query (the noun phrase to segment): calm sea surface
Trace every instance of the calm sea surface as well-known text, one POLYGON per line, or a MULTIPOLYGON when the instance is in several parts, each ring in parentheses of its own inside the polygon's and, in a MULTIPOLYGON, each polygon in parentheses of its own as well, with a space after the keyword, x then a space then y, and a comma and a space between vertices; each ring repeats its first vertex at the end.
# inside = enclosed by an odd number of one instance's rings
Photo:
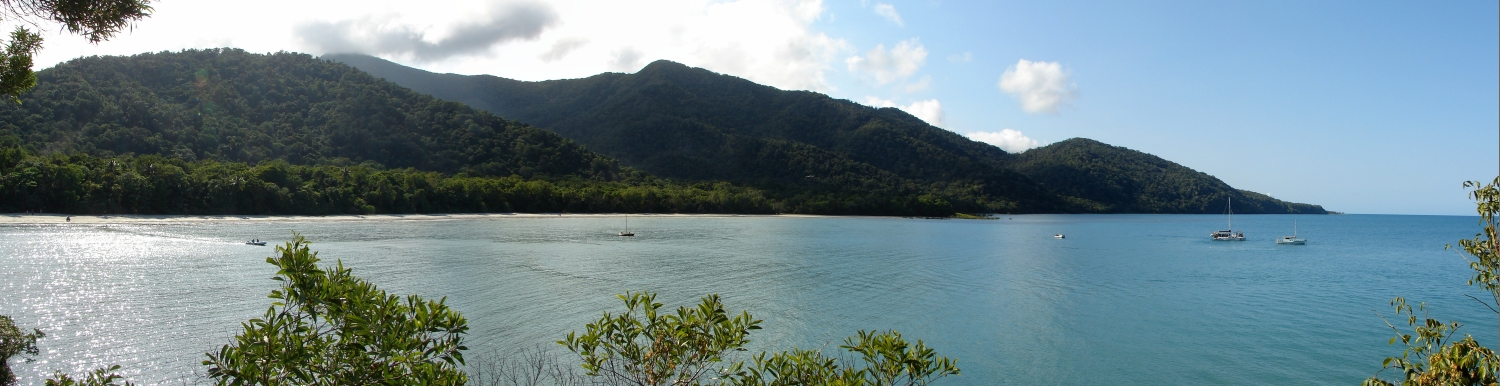
POLYGON ((419 216, 403 219, 294 222, 189 222, 161 225, 0 225, 0 313, 47 333, 36 363, 13 362, 24 384, 35 384, 55 370, 74 372, 116 363, 138 384, 191 382, 202 373, 202 354, 228 342, 243 321, 265 312, 274 271, 264 260, 274 249, 240 244, 251 237, 282 243, 295 231, 305 234, 327 264, 339 259, 361 276, 394 293, 446 298, 471 321, 470 353, 506 353, 550 343, 620 305, 613 295, 627 291, 655 291, 667 306, 689 305, 705 294, 719 293, 731 310, 745 309, 765 322, 752 336, 754 351, 825 347, 832 352, 843 338, 863 329, 895 329, 957 360, 964 374, 940 382, 953 385, 1356 384, 1379 369, 1381 359, 1402 351, 1386 344, 1392 334, 1374 310, 1395 321, 1387 301, 1396 296, 1430 303, 1434 317, 1465 322, 1464 330, 1492 348, 1497 340, 1495 315, 1463 294, 1484 294, 1463 284, 1469 272, 1463 258, 1442 246, 1477 233, 1474 217, 1354 215, 1315 216, 1253 215, 1235 217, 1248 242, 1214 242, 1207 234, 1224 226, 1222 215, 1016 215, 992 221, 838 217, 630 217, 634 239, 614 236, 626 224, 620 217, 506 217, 442 220, 419 216), (1294 218, 1307 246, 1276 246, 1272 239, 1291 232, 1294 218))

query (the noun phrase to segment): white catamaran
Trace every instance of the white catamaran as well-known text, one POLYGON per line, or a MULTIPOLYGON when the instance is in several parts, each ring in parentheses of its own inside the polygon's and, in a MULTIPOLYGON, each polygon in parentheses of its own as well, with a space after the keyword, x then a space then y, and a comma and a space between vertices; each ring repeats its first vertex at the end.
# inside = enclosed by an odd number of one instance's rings
POLYGON ((1230 197, 1228 203, 1228 229, 1216 231, 1211 234, 1212 240, 1227 241, 1244 241, 1245 237, 1242 232, 1233 232, 1232 223, 1232 197, 1230 197))

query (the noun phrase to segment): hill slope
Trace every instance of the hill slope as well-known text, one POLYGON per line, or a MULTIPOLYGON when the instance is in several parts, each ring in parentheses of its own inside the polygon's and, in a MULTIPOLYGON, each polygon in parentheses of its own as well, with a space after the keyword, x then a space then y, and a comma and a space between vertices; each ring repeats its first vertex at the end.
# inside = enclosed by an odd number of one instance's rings
POLYGON ((581 79, 526 82, 485 75, 435 74, 364 55, 329 55, 324 58, 342 62, 413 89, 553 130, 623 162, 656 174, 683 179, 726 180, 779 190, 849 190, 929 193, 970 203, 959 210, 1047 212, 1222 213, 1225 197, 1234 196, 1238 213, 1326 213, 1318 206, 1285 202, 1253 192, 1236 190, 1215 178, 1145 153, 1086 140, 1071 140, 1016 155, 932 126, 894 108, 877 109, 811 92, 785 91, 667 61, 654 62, 635 74, 608 73, 581 79))
POLYGON ((414 92, 344 65, 290 53, 259 55, 230 48, 144 54, 127 57, 93 57, 77 59, 40 72, 38 86, 21 98, 24 104, 0 104, 0 136, 10 135, 43 153, 77 152, 103 156, 132 153, 164 155, 182 159, 251 162, 279 159, 300 164, 373 162, 384 166, 486 176, 575 176, 594 179, 615 179, 622 171, 615 162, 551 132, 509 121, 483 111, 414 92))
POLYGON ((1082 199, 1081 203, 1096 212, 1113 213, 1225 213, 1228 196, 1234 198, 1235 213, 1290 213, 1327 214, 1321 206, 1286 202, 1257 193, 1235 189, 1215 177, 1149 154, 1082 138, 1073 138, 1016 155, 1014 165, 1016 170, 1034 179, 1053 191, 1066 196, 1082 199))
POLYGON ((961 210, 1039 212, 1068 211, 1067 203, 1004 165, 1005 151, 930 125, 896 108, 877 109, 811 92, 782 91, 745 80, 665 61, 654 62, 635 74, 608 73, 582 79, 535 82, 523 82, 489 76, 464 76, 428 73, 365 56, 332 55, 324 57, 344 62, 419 91, 461 102, 555 131, 629 165, 660 176, 697 180, 724 180, 781 191, 900 196, 931 194, 943 197, 961 210))

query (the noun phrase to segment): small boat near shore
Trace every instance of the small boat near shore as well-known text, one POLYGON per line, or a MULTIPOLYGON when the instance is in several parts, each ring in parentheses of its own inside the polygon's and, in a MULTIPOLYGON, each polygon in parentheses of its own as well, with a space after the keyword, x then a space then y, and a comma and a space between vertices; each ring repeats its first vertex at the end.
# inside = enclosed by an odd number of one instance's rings
POLYGON ((250 245, 263 246, 267 245, 267 241, 261 241, 257 239, 258 240, 253 240, 245 242, 246 245, 250 245))
POLYGON ((618 236, 627 237, 632 237, 636 235, 629 230, 629 225, 628 221, 630 216, 626 215, 625 218, 625 231, 618 232, 618 236))

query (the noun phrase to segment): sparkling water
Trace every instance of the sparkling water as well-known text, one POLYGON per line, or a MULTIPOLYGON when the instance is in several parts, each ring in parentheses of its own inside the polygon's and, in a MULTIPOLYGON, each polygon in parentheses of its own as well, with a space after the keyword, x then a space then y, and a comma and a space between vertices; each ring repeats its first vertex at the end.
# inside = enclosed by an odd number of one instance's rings
POLYGON ((1237 215, 1247 241, 1210 241, 1209 233, 1224 226, 1222 215, 1015 215, 993 220, 935 220, 865 217, 730 216, 631 216, 627 221, 637 237, 618 237, 627 219, 607 216, 377 217, 345 220, 289 219, 283 221, 189 220, 114 224, 0 225, 0 314, 47 333, 35 363, 11 360, 23 384, 36 384, 57 369, 75 374, 115 363, 135 383, 200 383, 204 354, 228 342, 244 321, 263 314, 275 269, 264 261, 275 248, 244 245, 252 237, 282 244, 297 230, 328 265, 339 259, 356 274, 393 293, 442 298, 469 318, 471 354, 501 355, 535 347, 567 353, 553 342, 622 305, 613 295, 627 291, 654 291, 668 307, 691 306, 704 294, 719 293, 730 310, 747 310, 765 323, 751 335, 751 351, 821 348, 830 353, 858 330, 895 329, 957 360, 963 374, 938 382, 951 385, 1202 384, 1354 384, 1378 371, 1383 357, 1401 354, 1386 342, 1393 334, 1377 313, 1404 327, 1387 304, 1395 295, 1430 303, 1434 318, 1460 321, 1483 345, 1496 346, 1496 316, 1464 294, 1487 298, 1480 289, 1463 285, 1469 274, 1464 258, 1443 246, 1477 233, 1475 217, 1358 215, 1237 215), (1307 245, 1276 245, 1274 239, 1291 233, 1294 218, 1307 245))

